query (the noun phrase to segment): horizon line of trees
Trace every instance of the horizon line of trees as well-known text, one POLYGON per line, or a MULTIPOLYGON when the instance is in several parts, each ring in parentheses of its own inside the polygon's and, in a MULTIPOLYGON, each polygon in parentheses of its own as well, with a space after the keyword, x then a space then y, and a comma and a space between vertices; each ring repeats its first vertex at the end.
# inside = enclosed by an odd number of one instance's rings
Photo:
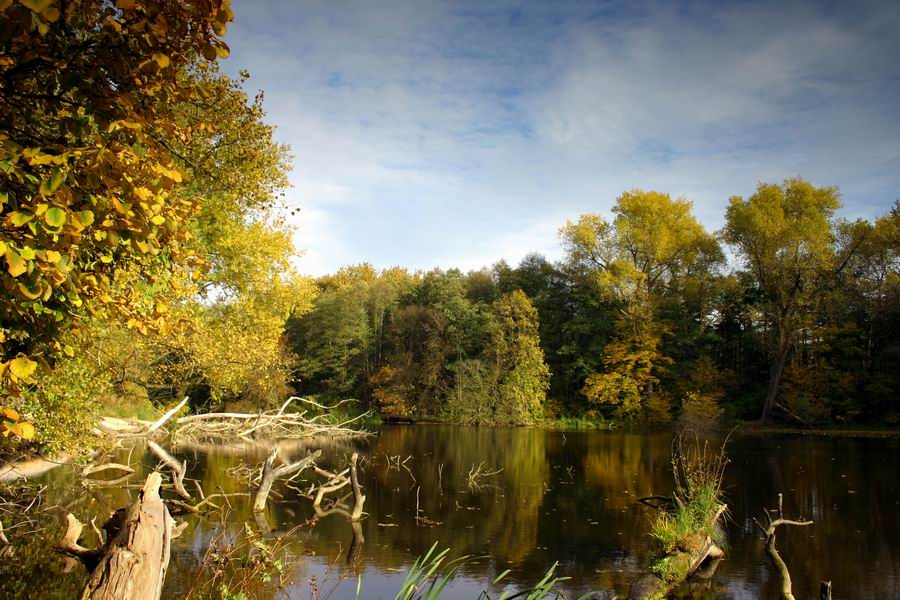
POLYGON ((443 418, 465 423, 528 424, 547 416, 590 416, 659 423, 680 419, 699 425, 725 417, 768 421, 774 418, 805 424, 865 422, 900 423, 897 394, 900 370, 900 203, 873 222, 838 220, 839 190, 794 178, 778 184, 761 183, 752 196, 730 198, 723 230, 710 233, 693 215, 691 201, 654 191, 629 190, 618 197, 609 220, 596 213, 585 214, 559 229, 565 257, 556 263, 531 253, 514 268, 502 260, 489 268, 464 273, 457 269, 413 272, 397 267, 378 271, 365 262, 317 279, 318 293, 311 312, 289 318, 285 334, 298 359, 295 385, 300 393, 357 398, 389 418, 443 418), (723 246, 737 258, 737 266, 728 266, 723 246))

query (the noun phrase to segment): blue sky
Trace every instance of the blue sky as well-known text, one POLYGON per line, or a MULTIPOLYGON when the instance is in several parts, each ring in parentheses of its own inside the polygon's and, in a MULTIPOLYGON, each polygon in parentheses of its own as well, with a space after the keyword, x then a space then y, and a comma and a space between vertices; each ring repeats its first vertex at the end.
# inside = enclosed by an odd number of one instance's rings
POLYGON ((249 90, 264 89, 269 120, 277 125, 278 140, 291 144, 295 158, 289 201, 302 209, 295 219, 301 270, 315 276, 358 261, 426 269, 436 266, 476 269, 502 258, 514 264, 531 250, 558 258, 557 229, 583 212, 608 212, 619 192, 632 188, 655 189, 694 200, 696 214, 710 229, 720 228, 729 196, 751 194, 757 183, 801 175, 820 185, 840 186, 847 218, 872 218, 887 211, 900 194, 900 2, 666 2, 350 0, 302 1, 233 0, 236 17, 226 38, 232 50, 225 71, 250 70, 249 90))

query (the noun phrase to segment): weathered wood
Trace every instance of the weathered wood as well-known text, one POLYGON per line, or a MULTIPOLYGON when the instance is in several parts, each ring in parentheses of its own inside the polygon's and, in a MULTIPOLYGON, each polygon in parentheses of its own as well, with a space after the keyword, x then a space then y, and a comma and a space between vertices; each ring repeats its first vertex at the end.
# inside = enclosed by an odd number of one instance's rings
POLYGON ((779 493, 778 498, 777 519, 773 519, 770 511, 764 509, 767 520, 766 528, 754 518, 754 522, 763 534, 765 539, 764 548, 772 563, 778 573, 781 585, 781 595, 783 600, 795 600, 792 590, 792 584, 789 569, 775 547, 777 528, 782 525, 803 526, 812 525, 813 521, 798 521, 783 518, 783 495, 779 493))
POLYGON ((358 455, 355 451, 351 456, 350 465, 350 476, 352 489, 355 503, 353 510, 350 516, 350 521, 355 522, 361 520, 363 513, 363 507, 365 500, 365 495, 363 495, 358 481, 357 466, 358 455))
POLYGON ((270 453, 262 468, 262 474, 259 486, 255 495, 253 509, 256 512, 264 511, 268 496, 275 481, 279 478, 295 474, 303 470, 312 464, 321 454, 321 449, 311 453, 299 461, 292 463, 288 463, 276 468, 274 465, 278 454, 278 449, 276 446, 270 453))
POLYGON ((832 600, 832 581, 822 581, 820 585, 819 598, 821 600, 832 600))
POLYGON ((180 497, 189 501, 193 500, 192 496, 186 489, 183 482, 186 472, 186 462, 180 463, 158 444, 153 441, 148 441, 148 446, 151 450, 172 472, 171 478, 176 491, 180 497))
MULTIPOLYGON (((659 600, 666 597, 670 590, 676 585, 687 579, 713 561, 717 561, 724 556, 723 550, 707 535, 698 533, 688 546, 695 549, 690 551, 682 550, 676 550, 663 557, 669 564, 672 572, 680 574, 678 580, 664 581, 657 573, 649 573, 636 580, 631 586, 629 591, 628 600, 659 600)), ((721 504, 711 520, 711 526, 715 525, 727 510, 727 505, 721 504)))
POLYGON ((158 472, 153 472, 148 477, 136 502, 126 509, 118 511, 104 527, 107 532, 107 542, 101 549, 93 550, 81 547, 78 543, 82 528, 81 523, 71 514, 67 516, 68 528, 66 534, 57 546, 58 550, 81 560, 92 571, 81 596, 81 600, 159 600, 170 557, 170 545, 173 534, 174 522, 159 494, 162 477, 158 472))
POLYGON ((168 411, 159 419, 147 428, 146 433, 151 434, 153 433, 163 426, 166 422, 186 405, 190 397, 186 396, 181 402, 173 408, 168 411))

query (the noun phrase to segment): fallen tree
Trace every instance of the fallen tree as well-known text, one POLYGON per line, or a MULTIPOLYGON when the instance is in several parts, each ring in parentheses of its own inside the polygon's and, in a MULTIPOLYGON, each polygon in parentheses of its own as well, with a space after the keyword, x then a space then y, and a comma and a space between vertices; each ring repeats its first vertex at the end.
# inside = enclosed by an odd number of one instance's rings
POLYGON ((249 440, 260 437, 297 438, 325 436, 360 436, 369 434, 349 426, 365 417, 368 413, 340 421, 332 419, 329 412, 307 417, 309 411, 293 412, 286 412, 289 405, 294 402, 305 403, 327 411, 331 411, 349 400, 343 401, 333 406, 325 406, 304 398, 292 397, 283 403, 279 409, 257 413, 209 413, 185 416, 176 420, 176 437, 208 439, 223 438, 249 440))
POLYGON ((82 562, 91 573, 81 596, 82 600, 159 600, 170 556, 170 544, 174 534, 174 521, 159 494, 162 478, 159 472, 153 472, 148 477, 137 500, 129 507, 116 511, 103 527, 106 532, 106 541, 100 548, 90 549, 80 546, 79 541, 83 526, 73 514, 67 514, 67 531, 57 546, 57 550, 82 562))

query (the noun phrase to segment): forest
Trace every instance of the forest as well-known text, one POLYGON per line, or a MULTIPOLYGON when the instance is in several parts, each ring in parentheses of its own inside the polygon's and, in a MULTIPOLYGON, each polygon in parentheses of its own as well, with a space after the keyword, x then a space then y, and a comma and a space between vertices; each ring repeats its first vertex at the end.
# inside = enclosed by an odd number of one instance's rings
POLYGON ((429 418, 476 424, 531 424, 570 416, 647 425, 712 422, 718 419, 780 421, 802 426, 859 423, 896 424, 899 415, 894 392, 900 370, 898 338, 898 241, 900 206, 873 222, 840 220, 839 191, 797 178, 778 183, 762 183, 751 196, 730 198, 722 231, 708 232, 692 213, 691 201, 660 192, 626 191, 616 199, 611 215, 585 214, 561 226, 559 236, 566 257, 555 264, 534 253, 514 268, 502 261, 479 271, 438 270, 412 273, 396 268, 377 271, 369 265, 352 266, 317 280, 318 293, 310 312, 289 318, 285 336, 297 356, 298 387, 304 393, 359 398, 389 418, 429 418))
POLYGON ((831 598, 832 574, 841 591, 887 597, 900 527, 892 495, 900 405, 900 199, 878 211, 844 209, 838 186, 797 176, 723 196, 720 229, 710 228, 678 189, 652 190, 640 180, 614 198, 597 195, 596 209, 558 223, 558 260, 534 252, 514 266, 501 259, 479 270, 409 268, 362 262, 316 278, 304 273, 296 204, 288 199, 295 162, 248 71, 231 67, 225 36, 236 16, 228 0, 0 0, 0 595, 34 598, 185 598, 374 597, 437 599, 446 588, 456 597, 511 598, 624 597, 647 600, 734 592, 793 600, 790 571, 776 548, 776 532, 817 525, 817 533, 782 545, 804 594, 821 583, 821 598, 831 598), (713 577, 727 551, 728 578, 713 577), (760 538, 772 570, 760 569, 760 538), (867 562, 846 553, 870 547, 867 562))
POLYGON ((760 184, 751 195, 728 198, 723 229, 709 232, 693 213, 691 200, 656 191, 624 190, 609 214, 587 213, 559 226, 564 259, 553 263, 534 253, 514 267, 502 261, 478 271, 378 269, 363 263, 315 280, 298 273, 285 193, 292 156, 265 118, 262 95, 245 92, 249 73, 229 78, 215 64, 230 53, 222 37, 231 14, 226 3, 205 12, 176 2, 154 3, 153 19, 140 2, 86 3, 61 10, 52 2, 4 3, 0 144, 3 299, 0 316, 3 433, 7 440, 32 441, 49 450, 78 446, 98 414, 147 415, 187 394, 192 410, 239 406, 267 409, 294 391, 330 399, 354 398, 383 418, 502 425, 538 424, 563 419, 658 425, 677 421, 772 420, 803 425, 897 422, 898 348, 900 204, 874 221, 841 219, 840 191, 797 178, 760 184))

